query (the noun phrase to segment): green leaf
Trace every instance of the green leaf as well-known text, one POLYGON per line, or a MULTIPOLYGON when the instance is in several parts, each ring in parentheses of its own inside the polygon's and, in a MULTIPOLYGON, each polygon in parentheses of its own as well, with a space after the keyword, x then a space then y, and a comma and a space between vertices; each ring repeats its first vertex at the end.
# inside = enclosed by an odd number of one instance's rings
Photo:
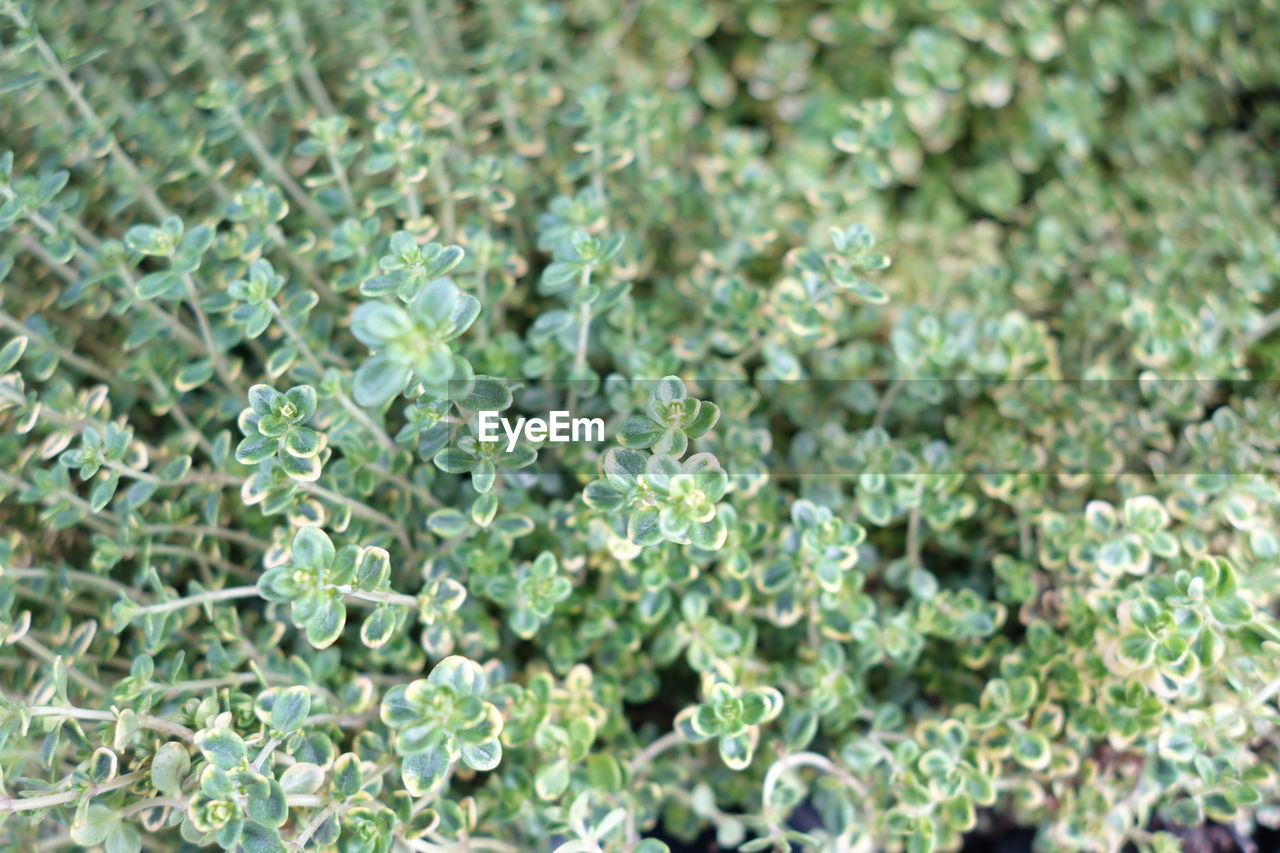
POLYGON ((88 807, 84 813, 82 819, 72 825, 70 835, 73 842, 84 847, 92 847, 102 844, 119 823, 121 819, 119 812, 104 805, 94 804, 88 807))
POLYGON ((88 773, 90 778, 94 784, 104 784, 117 776, 119 762, 115 752, 106 747, 99 747, 91 756, 89 760, 88 773))
POLYGON ((281 774, 280 781, 282 789, 288 794, 313 794, 319 791, 325 780, 325 774, 323 769, 308 762, 298 762, 291 765, 281 774))
POLYGON ((311 696, 308 687, 296 685, 284 689, 277 695, 271 710, 270 719, 271 728, 275 731, 287 734, 297 730, 310 712, 311 696))
POLYGON ((623 448, 612 448, 606 453, 603 464, 603 472, 609 484, 619 492, 624 493, 634 486, 638 477, 645 472, 645 456, 639 452, 623 448))
POLYGON ((748 730, 734 735, 722 735, 718 741, 718 751, 726 766, 733 770, 742 770, 749 766, 753 757, 754 749, 754 740, 748 730))
POLYGON ((444 276, 456 267, 465 258, 465 253, 462 247, 455 245, 450 245, 442 248, 428 264, 424 271, 424 275, 429 278, 444 276))
POLYGON ((579 268, 577 264, 559 261, 555 261, 548 265, 543 271, 539 281, 539 292, 547 294, 558 292, 575 283, 580 277, 579 268))
POLYGON ((456 284, 450 278, 438 278, 430 281, 420 290, 412 305, 412 311, 414 318, 434 332, 445 335, 451 328, 450 321, 462 294, 456 284))
POLYGON ((247 813, 251 820, 264 827, 273 828, 283 825, 288 819, 288 807, 285 793, 279 783, 274 779, 265 780, 258 790, 251 791, 247 799, 247 813))
POLYGON ((569 763, 563 756, 541 766, 535 776, 535 791, 538 797, 545 800, 554 800, 561 796, 567 788, 570 780, 569 763))
POLYGON ((641 840, 632 850, 632 853, 670 853, 670 849, 668 845, 660 840, 650 838, 641 840))
POLYGON ((0 81, 0 96, 7 95, 40 82, 45 79, 44 74, 37 72, 30 72, 22 74, 7 74, 4 79, 0 81))
POLYGON ((388 606, 380 606, 373 609, 366 617, 361 626, 361 640, 367 647, 376 649, 380 648, 390 641, 393 636, 398 623, 398 609, 388 606))
POLYGON ((356 586, 360 589, 366 591, 376 591, 384 589, 388 584, 391 570, 390 563, 390 556, 385 549, 373 545, 362 550, 359 559, 356 572, 356 586))
POLYGON ((181 278, 172 271, 167 270, 148 274, 136 282, 135 292, 139 299, 152 300, 165 296, 176 295, 181 286, 181 278))
POLYGON ((251 822, 245 824, 239 842, 243 849, 244 853, 286 853, 286 848, 276 829, 251 822))
POLYGON ((330 539, 320 528, 304 527, 299 529, 292 540, 291 551, 293 565, 317 569, 327 569, 334 561, 336 550, 330 539))
POLYGON ((237 447, 235 453, 236 462, 247 465, 255 465, 275 455, 278 444, 278 439, 258 435, 244 438, 237 447))
POLYGON ((513 397, 511 392, 506 383, 492 377, 484 376, 476 376, 474 383, 465 396, 455 401, 458 406, 467 411, 502 411, 507 409, 512 405, 513 397))
POLYGON ((0 351, 0 373, 6 373, 14 368, 25 351, 28 341, 28 336, 23 335, 11 339, 0 351))
POLYGON ((104 477, 95 482, 90 494, 89 503, 93 512, 101 512, 110 502, 118 487, 120 477, 119 473, 112 471, 104 477))
POLYGON ((150 767, 150 776, 151 784, 164 795, 175 796, 181 793, 183 780, 190 769, 190 758, 186 748, 180 743, 171 741, 161 746, 153 756, 150 767))
POLYGON ((284 395, 287 400, 294 405, 297 411, 293 419, 296 424, 304 424, 314 416, 318 402, 318 398, 315 388, 309 385, 300 385, 290 388, 284 395))
POLYGON ((301 457, 290 454, 285 454, 277 457, 280 467, 290 478, 305 482, 312 482, 318 479, 321 472, 322 466, 319 458, 315 456, 309 457, 301 457))
POLYGON ((448 447, 437 453, 433 460, 434 464, 443 471, 453 474, 461 474, 469 472, 476 463, 476 458, 458 447, 448 447))
POLYGON ((1210 608, 1215 618, 1223 625, 1227 627, 1237 627, 1251 621, 1254 616, 1251 606, 1241 597, 1237 595, 1228 595, 1215 598, 1210 603, 1210 608))
POLYGON ((1032 770, 1042 770, 1048 767, 1051 757, 1050 745, 1048 739, 1040 732, 1027 730, 1014 735, 1012 742, 1012 755, 1017 762, 1032 770))
POLYGON ((423 797, 433 793, 436 788, 443 783, 450 764, 447 753, 443 747, 435 747, 408 755, 403 759, 401 771, 402 780, 408 793, 414 797, 423 797))
POLYGON ((359 405, 371 408, 378 408, 402 392, 411 372, 409 367, 385 356, 375 356, 362 364, 357 370, 353 382, 353 397, 359 405))
POLYGON ((494 769, 500 763, 502 756, 502 748, 500 743, 495 737, 494 739, 473 744, 464 744, 461 748, 461 759, 463 763, 475 770, 485 771, 494 769))
POLYGON ((380 301, 363 302, 352 314, 351 329, 356 338, 370 348, 378 348, 404 337, 412 332, 413 324, 409 315, 403 308, 380 301))
POLYGON ((684 431, 688 437, 693 438, 701 436, 713 428, 720 418, 720 409, 714 403, 703 401, 700 405, 696 418, 685 426, 684 431))
POLYGON ((167 219, 161 228, 148 225, 137 225, 129 228, 125 235, 124 244, 131 250, 145 255, 166 256, 172 253, 177 243, 177 238, 182 231, 181 221, 174 217, 167 219))
POLYGON ((428 676, 427 681, 430 685, 448 686, 458 695, 470 695, 484 692, 485 678, 482 668, 477 664, 462 655, 452 655, 437 663, 428 676))
POLYGON ((684 382, 678 376, 668 375, 657 381, 651 393, 651 400, 665 405, 686 399, 688 395, 684 382))
POLYGON ((660 511, 655 507, 650 506, 641 509, 631 514, 628 519, 627 533, 629 540, 638 545, 652 545, 662 541, 663 536, 660 524, 660 511))
POLYGON ((450 508, 442 508, 431 513, 427 520, 428 528, 436 535, 446 540, 463 534, 469 529, 470 525, 466 516, 458 510, 450 508))
POLYGON ((496 477, 496 467, 490 459, 481 459, 475 463, 471 470, 473 488, 480 493, 488 493, 493 487, 496 477))
POLYGON ((845 289, 865 302, 877 305, 888 303, 888 294, 883 290, 862 279, 855 279, 847 284, 842 284, 845 289))
POLYGON ((267 384, 255 384, 248 390, 248 400, 251 410, 260 417, 272 414, 274 407, 281 396, 279 392, 267 384))
POLYGON ((246 761, 247 748, 238 734, 226 728, 215 728, 199 731, 196 736, 196 745, 201 751, 205 758, 215 766, 225 770, 236 768, 246 761))
POLYGON ((446 397, 451 389, 464 378, 461 374, 455 376, 455 367, 460 360, 455 358, 447 346, 443 344, 429 344, 418 351, 412 362, 412 372, 428 389, 431 394, 438 397, 446 397))
POLYGON ((185 392, 202 386, 214 376, 214 366, 211 359, 199 359, 184 366, 175 378, 173 384, 176 391, 185 392))
POLYGON ((597 480, 590 483, 584 488, 583 499, 589 507, 605 512, 613 512, 623 507, 626 502, 625 497, 615 487, 605 480, 597 480))
POLYGON ((349 799, 359 792, 363 785, 363 773, 360 760, 356 754, 348 753, 339 757, 335 763, 332 772, 334 793, 344 800, 349 799))
POLYGON ((688 529, 689 535, 692 545, 705 551, 717 551, 724 545, 729 531, 722 517, 717 516, 708 521, 691 525, 688 529))
POLYGON ((644 449, 654 446, 666 431, 664 427, 645 416, 638 415, 627 418, 617 429, 617 440, 626 448, 644 449))
POLYGON ((319 434, 314 430, 304 427, 296 427, 286 434, 284 441, 284 449, 291 455, 301 458, 309 458, 316 455, 320 450, 322 446, 319 434))
POLYGON ((104 844, 104 853, 139 853, 142 847, 141 838, 138 828, 129 822, 121 821, 109 834, 104 844))
POLYGON ((742 717, 744 722, 749 725, 758 725, 769 722, 776 718, 782 710, 784 704, 782 694, 776 689, 769 687, 759 687, 745 691, 742 697, 742 717))
POLYGON ((345 625, 346 609, 340 597, 324 595, 320 600, 316 609, 306 620, 305 630, 308 640, 314 648, 320 649, 327 648, 341 636, 345 625))
POLYGON ((1188 763, 1195 757, 1197 748, 1194 736, 1191 731, 1181 726, 1162 730, 1158 740, 1158 751, 1161 758, 1174 763, 1188 763))

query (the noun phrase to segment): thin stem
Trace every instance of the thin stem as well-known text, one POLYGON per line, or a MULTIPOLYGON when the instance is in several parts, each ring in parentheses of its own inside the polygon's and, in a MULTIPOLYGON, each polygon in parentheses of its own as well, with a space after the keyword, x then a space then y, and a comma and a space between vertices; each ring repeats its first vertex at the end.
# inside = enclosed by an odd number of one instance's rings
MULTIPOLYGON (((218 590, 212 590, 147 605, 136 611, 137 616, 170 612, 192 606, 197 606, 254 597, 259 595, 258 587, 246 585, 218 590)), ((419 606, 418 598, 409 595, 386 592, 369 592, 358 590, 348 585, 331 585, 330 588, 355 601, 381 605, 387 604, 417 610, 419 606)))
POLYGON ((1264 704, 1274 695, 1280 691, 1280 677, 1277 677, 1264 686, 1258 693, 1253 696, 1250 704, 1256 706, 1264 704))
POLYGON ((189 304, 196 318, 200 333, 208 353, 212 359, 215 370, 225 387, 237 397, 242 398, 247 397, 247 391, 231 376, 230 371, 225 362, 221 348, 214 342, 210 325, 199 303, 198 289, 190 274, 184 274, 182 278, 189 298, 189 304))
POLYGON ((232 475, 198 472, 190 473, 177 480, 167 481, 147 471, 130 468, 118 462, 107 460, 102 466, 119 473, 123 476, 161 486, 173 487, 191 485, 215 485, 221 487, 242 485, 243 480, 232 475))
POLYGON ((281 738, 272 736, 263 746, 259 753, 252 763, 253 768, 260 771, 270 757, 275 748, 282 742, 281 738))
POLYGON ((333 116, 337 111, 307 52, 305 36, 296 4, 289 0, 283 20, 301 75, 301 80, 309 95, 323 113, 333 116))
POLYGON ((192 524, 146 524, 141 527, 144 534, 158 534, 180 532, 188 532, 195 535, 208 536, 233 542, 255 550, 265 550, 271 547, 271 544, 244 532, 224 527, 192 524))
POLYGON ((456 219, 455 204, 449 179, 445 169, 445 158, 443 152, 436 163, 432 164, 431 171, 434 183, 442 205, 441 218, 442 231, 445 239, 450 242, 454 242, 456 235, 456 219))
POLYGON ((135 614, 139 616, 145 615, 167 613, 194 605, 202 605, 258 596, 258 588, 254 586, 240 586, 208 591, 171 600, 159 602, 141 607, 135 614))
MULTIPOLYGON (((236 686, 253 682, 257 680, 257 676, 251 673, 238 673, 215 678, 194 679, 167 685, 158 690, 159 695, 165 696, 174 695, 186 692, 194 692, 207 689, 215 689, 228 686, 236 686)), ((281 677, 282 681, 292 683, 293 677, 281 677)))
POLYGON ((672 731, 660 737, 651 743, 634 756, 629 763, 628 767, 633 780, 661 754, 685 742, 678 732, 672 731))
POLYGON ((331 170, 339 186, 348 212, 354 215, 358 212, 358 207, 344 167, 339 161, 334 151, 330 148, 326 153, 326 157, 331 170))
POLYGON ((921 478, 916 481, 914 501, 909 514, 906 538, 906 555, 911 568, 922 568, 920 553, 920 528, 922 513, 922 505, 924 480, 921 478))
MULTIPOLYGON (((112 524, 117 528, 122 524, 118 517, 106 510, 95 512, 89 502, 70 491, 60 490, 50 494, 43 495, 40 500, 43 504, 56 504, 59 500, 64 500, 76 506, 87 514, 80 521, 102 533, 114 535, 116 531, 112 524)), ((26 482, 3 471, 0 471, 0 481, 16 490, 25 490, 31 487, 26 482)))
MULTIPOLYGON (((488 260, 486 256, 478 272, 477 297, 481 305, 488 307, 489 303, 487 296, 488 260)), ((482 348, 488 345, 489 339, 489 322, 480 322, 477 330, 478 342, 482 348)))
POLYGON ((144 811, 155 808, 171 808, 183 810, 187 807, 188 802, 186 798, 160 796, 141 800, 121 810, 120 818, 127 818, 144 811))
MULTIPOLYGON (((151 553, 155 555, 180 557, 214 566, 228 573, 242 575, 247 573, 243 568, 213 554, 207 553, 183 546, 160 544, 156 543, 149 546, 151 553)), ((131 556, 137 553, 137 548, 126 552, 126 554, 131 556)))
POLYGON ((104 783, 90 786, 86 789, 79 789, 29 798, 0 798, 0 813, 9 813, 42 809, 90 798, 122 788, 128 787, 146 778, 148 771, 135 771, 104 783))
POLYGON ((783 773, 795 767, 809 766, 834 776, 853 791, 859 798, 865 800, 868 795, 866 788, 850 774, 825 756, 812 752, 797 752, 779 759, 768 769, 762 788, 762 802, 767 809, 774 791, 783 773))
POLYGON ((291 847, 296 850, 302 850, 310 839, 339 808, 339 803, 335 801, 329 804, 312 818, 290 843, 291 847))
POLYGON ((334 503, 347 507, 354 515, 376 523, 389 529, 401 544, 408 550, 412 550, 408 533, 404 526, 382 513, 373 509, 365 504, 325 488, 313 482, 300 481, 298 485, 302 490, 334 503))
MULTIPOLYGON (((105 383, 119 387, 123 384, 118 374, 113 374, 94 363, 78 355, 5 312, 0 310, 0 325, 10 329, 18 334, 28 336, 31 340, 55 353, 60 360, 105 383)), ((151 395, 144 389, 138 389, 148 399, 151 395)))
MULTIPOLYGON (((90 709, 71 706, 31 706, 25 710, 30 717, 44 717, 51 716, 100 722, 114 722, 119 718, 115 712, 90 709)), ((195 734, 192 730, 180 724, 152 715, 138 715, 137 720, 139 726, 166 735, 179 738, 188 742, 194 742, 195 734)))
POLYGON ((73 581, 89 586, 94 586, 113 593, 129 595, 137 595, 136 591, 132 588, 108 578, 73 569, 53 569, 33 567, 31 568, 24 567, 20 568, 6 568, 0 571, 0 577, 8 577, 16 579, 42 578, 55 579, 63 575, 73 581))
MULTIPOLYGON (((579 310, 579 327, 574 357, 570 371, 570 387, 566 402, 566 408, 572 412, 575 407, 577 399, 576 379, 584 370, 586 365, 590 326, 592 319, 591 304, 583 301, 579 310)), ((589 286, 592 272, 592 266, 588 264, 583 266, 580 276, 579 290, 584 290, 589 286)))
POLYGON ((30 232, 24 231, 19 234, 19 239, 25 249, 35 256, 42 264, 69 284, 73 284, 79 280, 75 271, 55 260, 45 247, 30 232))
POLYGON ((381 605, 385 604, 403 607, 416 611, 419 607, 420 603, 417 597, 403 594, 384 592, 368 592, 356 589, 348 585, 340 585, 332 587, 345 596, 355 600, 381 605))
MULTIPOLYGON (((579 326, 576 350, 571 376, 577 376, 586 365, 589 334, 592 318, 591 307, 589 303, 584 303, 580 306, 579 315, 579 326)), ((589 267, 583 278, 585 282, 589 280, 589 267)))
POLYGON ((886 390, 881 399, 873 420, 873 426, 883 426, 893 402, 903 386, 905 381, 901 378, 895 378, 886 390))
MULTIPOLYGON (((51 666, 55 664, 60 655, 57 655, 38 641, 28 633, 23 635, 16 641, 18 645, 51 666)), ((107 691, 101 684, 75 669, 71 662, 66 662, 66 671, 69 679, 89 692, 99 696, 105 695, 107 691)))
MULTIPOLYGON (((601 145, 597 144, 592 147, 591 153, 592 159, 592 168, 591 181, 594 191, 603 202, 606 198, 604 179, 604 153, 601 145)), ((599 128, 597 127, 595 131, 598 137, 599 128)))

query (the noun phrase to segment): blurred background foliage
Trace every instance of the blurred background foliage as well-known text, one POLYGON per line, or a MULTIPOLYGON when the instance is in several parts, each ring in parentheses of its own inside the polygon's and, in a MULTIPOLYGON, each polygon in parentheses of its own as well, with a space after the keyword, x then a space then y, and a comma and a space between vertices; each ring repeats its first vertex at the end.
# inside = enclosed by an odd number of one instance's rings
POLYGON ((1279 823, 1276 521, 1280 97, 1280 8, 1273 2, 563 1, 0 2, 0 629, 0 840, 52 848, 390 851, 654 851, 711 827, 723 847, 831 850, 958 849, 965 834, 1019 822, 1044 850, 1176 850, 1206 820, 1238 840, 1279 823), (609 419, 611 445, 503 453, 466 433, 477 408, 536 413, 563 406, 609 419))

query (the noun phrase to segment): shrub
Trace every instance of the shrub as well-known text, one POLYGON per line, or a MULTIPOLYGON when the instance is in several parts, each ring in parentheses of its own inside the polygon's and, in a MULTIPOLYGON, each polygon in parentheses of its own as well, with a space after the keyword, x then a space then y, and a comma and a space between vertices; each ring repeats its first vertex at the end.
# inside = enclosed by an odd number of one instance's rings
POLYGON ((655 853, 711 827, 724 848, 949 851, 996 818, 1036 827, 1039 850, 1168 850, 1204 821, 1277 827, 1278 505, 1276 161, 1279 12, 1265 3, 831 2, 228 2, 1 3, 0 60, 0 643, 0 836, 6 848, 138 850, 575 851, 655 853), (479 412, 533 419, 555 410, 604 421, 606 439, 559 443, 529 419, 521 441, 484 438, 479 412))

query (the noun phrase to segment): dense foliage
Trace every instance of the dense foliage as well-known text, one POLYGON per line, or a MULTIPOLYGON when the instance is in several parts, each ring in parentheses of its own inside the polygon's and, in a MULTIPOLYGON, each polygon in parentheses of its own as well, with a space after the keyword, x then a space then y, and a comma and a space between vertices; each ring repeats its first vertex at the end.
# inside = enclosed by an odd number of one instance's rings
POLYGON ((1040 850, 1175 850, 1186 828, 1217 820, 1243 835, 1280 823, 1279 392, 1280 224, 1276 204, 1280 12, 1274 2, 977 0, 567 0, 563 2, 0 0, 0 844, 6 849, 178 850, 656 853, 707 828, 737 850, 949 850, 993 818, 1036 827, 1040 850), (478 438, 478 411, 533 416, 557 409, 606 420, 605 442, 507 444, 478 438))

